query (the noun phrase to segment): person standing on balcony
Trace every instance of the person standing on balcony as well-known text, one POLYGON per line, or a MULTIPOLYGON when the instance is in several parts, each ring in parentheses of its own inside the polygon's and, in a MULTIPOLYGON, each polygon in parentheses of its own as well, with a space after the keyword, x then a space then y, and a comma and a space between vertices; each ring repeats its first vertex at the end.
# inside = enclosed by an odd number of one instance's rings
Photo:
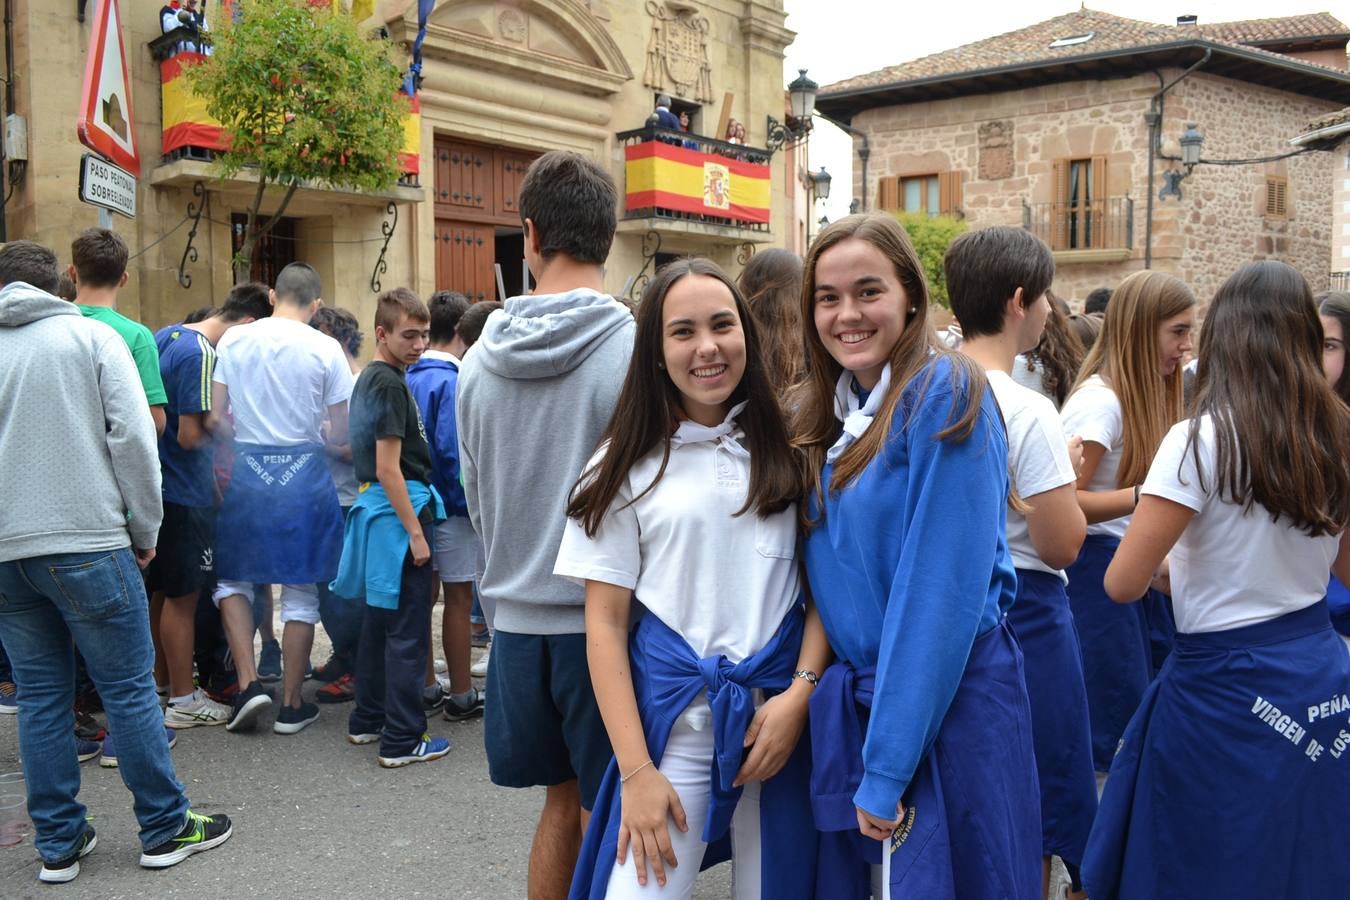
POLYGON ((657 97, 655 110, 653 114, 656 126, 674 131, 682 131, 680 118, 671 109, 671 99, 668 94, 662 93, 657 97))
POLYGON ((496 629, 487 676, 485 742, 492 782, 504 787, 547 787, 530 857, 528 896, 533 900, 558 900, 566 895, 580 847, 579 843, 612 752, 591 684, 586 654, 584 588, 552 574, 564 530, 566 500, 613 412, 632 351, 635 325, 631 312, 604 291, 604 267, 617 225, 618 192, 607 171, 577 153, 554 151, 532 163, 519 190, 525 256, 536 285, 532 294, 512 298, 488 319, 480 340, 461 362, 456 401, 461 473, 469 517, 485 548, 485 567, 480 588, 484 607, 492 610, 496 629))

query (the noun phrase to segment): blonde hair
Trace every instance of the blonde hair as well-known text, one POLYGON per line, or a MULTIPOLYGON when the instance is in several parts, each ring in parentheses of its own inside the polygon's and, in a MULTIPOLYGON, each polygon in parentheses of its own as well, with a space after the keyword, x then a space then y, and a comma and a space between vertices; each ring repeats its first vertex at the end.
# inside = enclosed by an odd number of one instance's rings
POLYGON ((1123 431, 1121 460, 1116 474, 1118 488, 1142 483, 1157 449, 1169 428, 1183 417, 1183 373, 1180 366, 1170 375, 1162 376, 1157 334, 1162 323, 1197 305, 1194 295, 1184 282, 1169 274, 1148 270, 1131 273, 1114 291, 1104 316, 1101 333, 1087 354, 1070 395, 1076 392, 1091 375, 1100 375, 1113 390, 1121 406, 1123 431))

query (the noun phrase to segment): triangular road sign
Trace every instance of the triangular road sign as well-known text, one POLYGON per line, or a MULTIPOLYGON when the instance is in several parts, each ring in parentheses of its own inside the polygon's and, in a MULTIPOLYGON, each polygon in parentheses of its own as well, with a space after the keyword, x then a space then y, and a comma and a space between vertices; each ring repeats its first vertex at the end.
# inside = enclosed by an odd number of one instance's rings
POLYGON ((139 175, 139 162, 131 100, 129 70, 121 34, 121 21, 118 0, 95 0, 96 8, 85 70, 77 132, 82 143, 135 175, 139 175))

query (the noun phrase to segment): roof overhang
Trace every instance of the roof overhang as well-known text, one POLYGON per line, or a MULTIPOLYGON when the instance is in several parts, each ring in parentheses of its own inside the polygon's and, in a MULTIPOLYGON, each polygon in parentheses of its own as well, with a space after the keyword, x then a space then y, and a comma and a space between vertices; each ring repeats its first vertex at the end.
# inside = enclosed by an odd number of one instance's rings
POLYGON ((1317 145, 1322 149, 1331 149, 1342 140, 1350 135, 1350 118, 1346 121, 1308 131, 1289 140, 1290 145, 1302 147, 1317 145))
POLYGON ((874 108, 993 93, 1071 81, 1121 78, 1156 69, 1187 67, 1200 60, 1208 50, 1213 56, 1201 71, 1350 106, 1350 71, 1342 72, 1292 59, 1282 59, 1263 52, 1197 38, 1139 48, 1124 48, 1049 60, 1033 61, 835 91, 822 91, 817 98, 817 109, 831 117, 848 122, 858 113, 874 108))

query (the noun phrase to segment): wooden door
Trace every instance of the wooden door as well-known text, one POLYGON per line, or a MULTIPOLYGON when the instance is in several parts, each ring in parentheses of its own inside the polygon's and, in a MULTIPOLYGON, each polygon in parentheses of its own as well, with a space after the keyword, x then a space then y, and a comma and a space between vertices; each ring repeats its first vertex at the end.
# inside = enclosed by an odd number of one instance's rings
POLYGON ((504 219, 514 219, 515 223, 519 223, 519 209, 518 200, 520 184, 536 154, 498 150, 494 155, 495 159, 494 212, 504 219))
POLYGON ((495 253, 494 226, 439 218, 436 222, 436 285, 438 290, 451 290, 463 292, 471 302, 497 300, 494 271, 495 253))
POLYGON ((448 141, 436 143, 434 180, 436 193, 435 200, 437 204, 477 212, 490 212, 493 200, 491 187, 492 179, 492 151, 488 148, 448 141))

